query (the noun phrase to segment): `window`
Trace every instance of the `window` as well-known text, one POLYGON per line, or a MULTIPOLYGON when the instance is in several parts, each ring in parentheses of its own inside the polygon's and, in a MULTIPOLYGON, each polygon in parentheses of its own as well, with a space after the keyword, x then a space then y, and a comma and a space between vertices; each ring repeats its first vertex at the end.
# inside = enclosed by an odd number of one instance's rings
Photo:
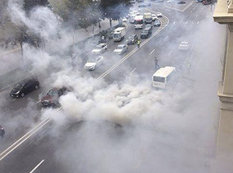
POLYGON ((153 76, 153 81, 160 82, 164 83, 165 82, 165 78, 163 77, 153 76))

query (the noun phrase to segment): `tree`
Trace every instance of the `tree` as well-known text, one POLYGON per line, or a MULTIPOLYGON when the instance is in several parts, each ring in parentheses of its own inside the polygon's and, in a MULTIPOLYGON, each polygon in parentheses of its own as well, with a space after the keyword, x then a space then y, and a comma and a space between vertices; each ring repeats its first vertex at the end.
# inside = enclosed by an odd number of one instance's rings
POLYGON ((122 17, 128 14, 130 2, 130 0, 101 0, 100 5, 101 10, 103 15, 103 17, 107 17, 107 18, 115 20, 119 20, 122 17))
POLYGON ((100 16, 100 11, 98 7, 98 3, 97 1, 89 0, 66 0, 66 5, 69 10, 68 19, 72 24, 75 28, 81 27, 83 28, 87 28, 89 25, 97 23, 101 15, 100 16))
POLYGON ((26 12, 28 12, 33 8, 36 6, 45 6, 49 4, 48 1, 49 0, 24 0, 24 8, 26 12))

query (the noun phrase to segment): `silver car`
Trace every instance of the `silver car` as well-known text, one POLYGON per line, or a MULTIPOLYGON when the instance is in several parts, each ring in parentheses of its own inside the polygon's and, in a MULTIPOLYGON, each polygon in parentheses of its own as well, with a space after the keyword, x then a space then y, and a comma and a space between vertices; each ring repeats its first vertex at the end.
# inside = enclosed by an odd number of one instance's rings
POLYGON ((104 60, 103 56, 99 56, 95 58, 93 58, 88 60, 86 64, 84 65, 84 69, 91 71, 95 70, 97 66, 101 66, 99 65, 103 64, 103 60, 104 60))
POLYGON ((114 52, 120 55, 125 53, 127 51, 128 47, 126 44, 120 44, 122 45, 118 45, 116 49, 115 48, 114 52))
POLYGON ((95 54, 100 54, 107 50, 107 44, 105 43, 101 43, 97 45, 95 49, 92 50, 92 53, 95 54))

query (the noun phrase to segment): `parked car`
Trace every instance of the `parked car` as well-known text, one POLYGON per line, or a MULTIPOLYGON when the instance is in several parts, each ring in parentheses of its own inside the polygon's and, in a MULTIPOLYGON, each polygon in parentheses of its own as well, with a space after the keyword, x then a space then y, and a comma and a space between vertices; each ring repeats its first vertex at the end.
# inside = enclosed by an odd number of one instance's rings
POLYGON ((95 49, 92 50, 92 53, 95 54, 100 54, 107 50, 107 44, 105 43, 101 43, 97 45, 95 49))
POLYGON ((101 66, 99 65, 103 64, 104 57, 102 56, 97 56, 99 57, 90 58, 86 63, 84 66, 84 69, 91 71, 95 70, 97 66, 101 66))
POLYGON ((154 20, 158 19, 156 15, 157 14, 152 14, 152 21, 156 21, 154 20))
POLYGON ((161 18, 162 17, 163 17, 162 13, 158 12, 157 15, 157 17, 161 18))
POLYGON ((0 137, 4 137, 5 133, 5 132, 4 128, 0 125, 0 137))
POLYGON ((151 33, 152 32, 148 29, 144 29, 141 34, 140 37, 142 39, 146 39, 150 37, 151 33))
POLYGON ((161 22, 159 20, 155 20, 154 22, 154 26, 158 27, 161 26, 161 22))
POLYGON ((128 48, 127 44, 120 44, 122 45, 118 45, 116 49, 115 48, 114 52, 120 55, 126 52, 128 48))
POLYGON ((138 36, 135 34, 131 35, 130 35, 126 41, 127 45, 132 45, 136 43, 138 39, 138 36))
POLYGON ((59 101, 59 97, 63 95, 67 92, 68 92, 68 89, 65 87, 61 87, 63 88, 54 88, 50 89, 44 97, 42 97, 41 102, 42 107, 58 107, 60 106, 59 101))
POLYGON ((33 78, 30 78, 26 79, 16 84, 12 90, 11 89, 10 95, 11 97, 16 98, 24 97, 27 94, 39 88, 40 84, 39 86, 39 81, 37 79, 33 78))
POLYGON ((125 23, 128 21, 126 17, 124 17, 123 19, 122 17, 122 22, 126 22, 125 23))
POLYGON ((186 2, 184 1, 178 1, 177 4, 186 4, 186 2))

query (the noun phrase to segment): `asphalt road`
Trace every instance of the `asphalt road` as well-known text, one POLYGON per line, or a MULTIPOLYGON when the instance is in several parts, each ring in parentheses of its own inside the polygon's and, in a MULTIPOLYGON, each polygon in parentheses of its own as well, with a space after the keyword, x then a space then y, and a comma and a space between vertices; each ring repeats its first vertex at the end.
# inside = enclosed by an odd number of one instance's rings
MULTIPOLYGON (((173 8, 165 3, 152 3, 152 7, 143 9, 146 11, 161 12, 169 19, 163 18, 163 25, 169 24, 157 34, 153 35, 148 42, 144 40, 146 43, 138 49, 136 45, 130 46, 128 52, 122 56, 117 56, 113 54, 113 51, 118 44, 111 41, 108 44, 108 51, 103 55, 106 60, 105 64, 96 70, 91 72, 83 70, 83 75, 89 75, 100 80, 104 80, 108 83, 119 82, 133 74, 137 74, 143 79, 147 78, 150 79, 155 70, 154 60, 157 56, 160 66, 171 65, 178 67, 182 66, 186 62, 185 60, 189 54, 185 53, 180 53, 177 49, 181 41, 185 41, 184 35, 194 32, 196 28, 206 15, 210 14, 210 6, 204 6, 201 4, 194 2, 189 5, 188 3, 182 7, 177 6, 173 8), (135 53, 130 56, 126 55, 135 49, 135 53), (172 47, 167 47, 171 42, 174 43, 172 47), (186 10, 182 11, 188 5, 190 6, 186 10), (166 55, 167 51, 170 54, 166 55), (121 63, 118 62, 122 59, 121 63)), ((60 134, 57 136, 51 135, 54 130, 53 124, 48 123, 37 132, 11 152, 4 158, 0 154, 0 172, 11 173, 28 173, 32 171, 35 173, 43 172, 44 173, 49 173, 53 172, 60 173, 69 172, 69 167, 63 164, 56 154, 63 151, 66 141, 72 141, 72 135, 68 134, 79 133, 79 128, 83 123, 71 123, 62 130, 59 130, 60 134)), ((1 145, 0 150, 2 152, 11 144, 22 136, 33 127, 31 125, 33 121, 36 126, 40 117, 40 111, 41 109, 38 103, 41 93, 45 93, 48 88, 42 88, 40 89, 21 100, 12 100, 9 96, 9 90, 6 90, 0 93, 1 97, 6 98, 1 108, 5 113, 5 115, 1 116, 1 122, 5 122, 6 126, 6 137, 0 140, 1 145), (17 124, 14 129, 7 129, 8 125, 11 126, 12 120, 17 124)), ((134 33, 134 28, 129 24, 127 31, 127 36, 132 33, 134 33)), ((159 28, 153 28, 153 34, 156 33, 159 28)), ((79 167, 82 167, 82 163, 80 163, 79 167)), ((69 155, 63 157, 69 158, 69 155)))

